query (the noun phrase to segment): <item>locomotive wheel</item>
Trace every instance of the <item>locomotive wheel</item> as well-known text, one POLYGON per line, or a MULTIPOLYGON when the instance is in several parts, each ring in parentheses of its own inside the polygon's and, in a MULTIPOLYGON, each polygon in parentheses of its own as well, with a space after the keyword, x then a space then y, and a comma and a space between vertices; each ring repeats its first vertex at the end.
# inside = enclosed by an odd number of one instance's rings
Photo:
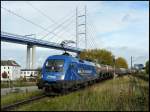
POLYGON ((44 87, 38 86, 38 89, 42 89, 44 87))
POLYGON ((94 83, 91 81, 89 81, 88 84, 91 85, 94 83))
POLYGON ((44 90, 46 92, 50 92, 50 88, 49 87, 45 87, 44 90))
POLYGON ((75 86, 74 84, 73 90, 77 90, 81 87, 77 84, 75 86))
POLYGON ((88 84, 86 81, 84 84, 84 86, 85 88, 88 84))
POLYGON ((96 82, 95 78, 93 81, 93 84, 97 83, 96 82))
POLYGON ((62 88, 61 93, 63 94, 67 94, 69 92, 68 89, 69 88, 62 88))

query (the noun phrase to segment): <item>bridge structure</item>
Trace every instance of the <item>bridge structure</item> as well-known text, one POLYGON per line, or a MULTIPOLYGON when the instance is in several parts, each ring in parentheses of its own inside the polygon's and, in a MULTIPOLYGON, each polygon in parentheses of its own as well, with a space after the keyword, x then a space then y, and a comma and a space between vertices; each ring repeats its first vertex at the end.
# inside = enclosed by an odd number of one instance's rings
POLYGON ((27 51, 26 55, 27 53, 26 60, 26 66, 28 69, 32 68, 32 70, 35 66, 35 60, 36 56, 35 53, 36 55, 35 51, 36 47, 41 47, 55 49, 59 50, 63 50, 72 52, 77 53, 79 54, 83 49, 78 48, 70 46, 63 46, 63 48, 60 44, 56 43, 43 40, 39 39, 37 39, 33 38, 20 35, 8 33, 6 32, 1 32, 1 41, 9 42, 14 43, 27 45, 27 51), (30 61, 33 64, 31 65, 30 66, 30 61), (32 52, 31 54, 31 50, 32 48, 32 52))
MULTIPOLYGON (((86 12, 86 7, 85 5, 84 12, 84 13, 78 10, 78 8, 76 8, 75 20, 76 24, 75 26, 76 30, 76 34, 74 35, 76 39, 76 47, 68 46, 69 45, 62 46, 61 43, 55 42, 51 42, 43 39, 49 36, 47 35, 54 34, 50 38, 57 36, 59 36, 54 33, 58 28, 62 28, 62 30, 66 30, 64 26, 65 22, 66 23, 68 24, 68 21, 74 23, 71 21, 69 21, 69 19, 72 20, 73 16, 65 18, 62 22, 58 23, 50 17, 48 16, 39 9, 34 6, 29 2, 26 3, 29 5, 35 10, 39 13, 46 17, 50 21, 57 25, 53 30, 49 31, 48 29, 49 27, 46 28, 42 26, 39 24, 37 24, 30 20, 2 6, 1 5, 1 9, 2 9, 15 16, 37 27, 42 29, 43 31, 47 31, 48 33, 44 36, 41 38, 36 38, 28 37, 32 35, 21 35, 5 32, 1 32, 1 41, 7 42, 20 44, 27 45, 26 58, 26 68, 29 69, 35 69, 36 55, 36 47, 50 48, 51 49, 62 50, 77 53, 77 55, 82 51, 85 49, 87 49, 87 45, 90 45, 88 44, 92 45, 91 47, 95 45, 94 43, 93 45, 94 38, 87 44, 87 21, 86 17, 87 10, 86 12), (85 44, 85 48, 79 48, 81 44, 84 40, 83 47, 85 44), (83 39, 82 41, 79 39, 83 39)), ((93 35, 93 29, 89 29, 94 26, 90 26, 92 27, 88 28, 88 34, 92 33, 91 34, 90 37, 94 36, 93 35)), ((69 26, 71 24, 67 25, 69 26)), ((67 33, 69 33, 68 30, 67 33)), ((72 12, 71 14, 73 14, 72 12)))

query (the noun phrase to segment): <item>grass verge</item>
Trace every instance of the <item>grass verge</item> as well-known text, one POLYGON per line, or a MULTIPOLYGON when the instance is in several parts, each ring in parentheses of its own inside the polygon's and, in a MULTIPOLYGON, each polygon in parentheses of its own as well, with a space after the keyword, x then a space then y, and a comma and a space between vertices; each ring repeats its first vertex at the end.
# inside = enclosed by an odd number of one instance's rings
POLYGON ((83 90, 78 91, 64 96, 61 96, 53 98, 45 98, 31 103, 33 104, 27 104, 15 110, 35 111, 62 111, 73 111, 71 110, 78 111, 148 111, 149 107, 149 86, 148 82, 138 78, 139 77, 127 76, 122 76, 124 77, 119 77, 115 79, 105 81, 101 83, 97 84, 94 85, 83 90))

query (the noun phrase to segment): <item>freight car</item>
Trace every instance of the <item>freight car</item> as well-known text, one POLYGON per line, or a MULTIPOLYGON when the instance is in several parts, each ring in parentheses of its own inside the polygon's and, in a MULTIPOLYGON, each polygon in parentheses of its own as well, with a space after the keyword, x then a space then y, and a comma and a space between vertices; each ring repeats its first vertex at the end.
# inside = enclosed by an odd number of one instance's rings
POLYGON ((102 79, 112 78, 113 76, 114 70, 112 66, 100 64, 102 65, 99 64, 96 64, 96 69, 98 77, 98 80, 104 80, 102 79))

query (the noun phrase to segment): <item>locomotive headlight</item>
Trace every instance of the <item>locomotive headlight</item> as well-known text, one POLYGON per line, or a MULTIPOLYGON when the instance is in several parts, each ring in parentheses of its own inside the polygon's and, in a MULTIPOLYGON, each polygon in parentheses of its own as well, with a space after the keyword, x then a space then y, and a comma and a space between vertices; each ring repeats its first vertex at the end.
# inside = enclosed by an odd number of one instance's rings
POLYGON ((64 76, 66 75, 62 74, 59 76, 60 81, 61 80, 64 80, 64 76))

